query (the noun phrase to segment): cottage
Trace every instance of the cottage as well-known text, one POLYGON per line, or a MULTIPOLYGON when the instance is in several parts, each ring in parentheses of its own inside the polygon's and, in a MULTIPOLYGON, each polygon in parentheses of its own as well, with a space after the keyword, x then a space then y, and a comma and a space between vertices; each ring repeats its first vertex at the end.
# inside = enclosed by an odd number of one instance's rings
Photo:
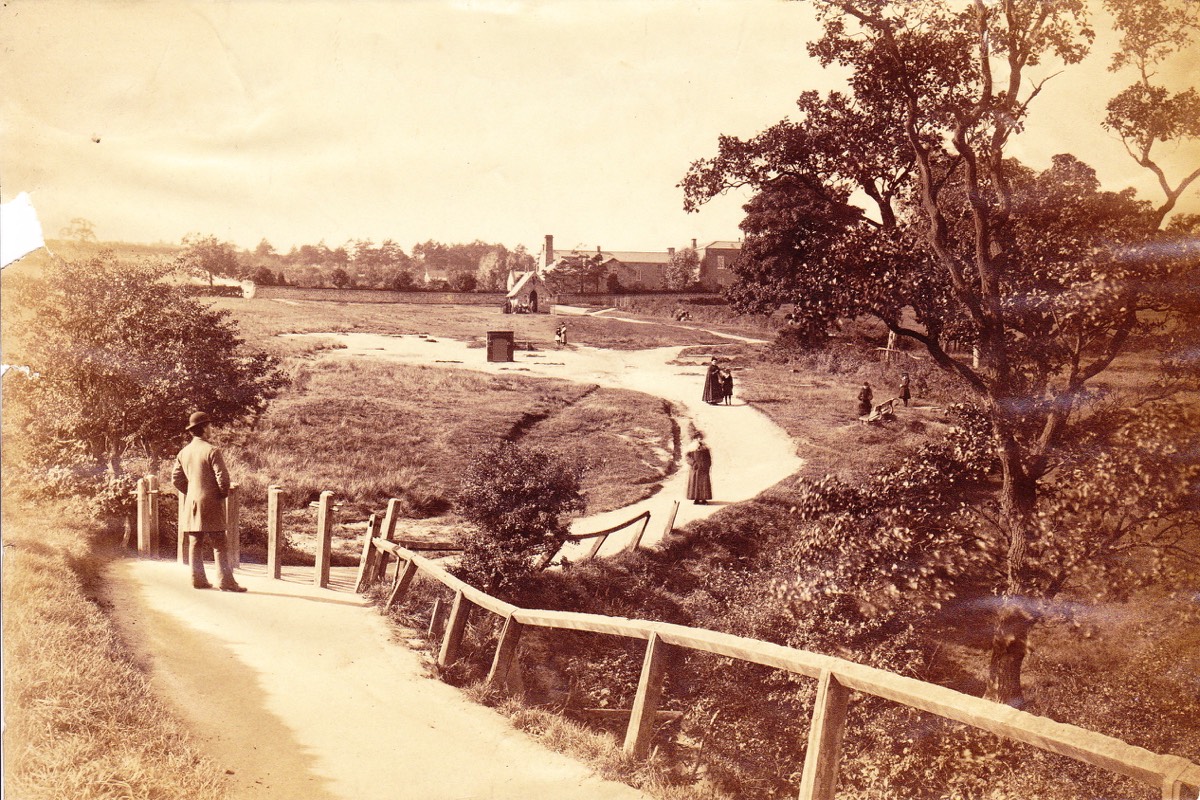
POLYGON ((509 271, 507 284, 508 288, 505 301, 505 313, 548 313, 555 300, 552 291, 536 270, 525 272, 509 271))

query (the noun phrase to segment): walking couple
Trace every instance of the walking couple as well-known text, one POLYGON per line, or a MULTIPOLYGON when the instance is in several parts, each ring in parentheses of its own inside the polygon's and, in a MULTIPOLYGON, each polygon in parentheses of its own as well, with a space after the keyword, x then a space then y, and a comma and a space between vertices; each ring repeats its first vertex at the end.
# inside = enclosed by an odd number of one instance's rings
POLYGON ((729 369, 721 367, 717 358, 713 356, 707 368, 702 396, 702 400, 711 405, 723 404, 730 405, 733 394, 733 378, 729 369))

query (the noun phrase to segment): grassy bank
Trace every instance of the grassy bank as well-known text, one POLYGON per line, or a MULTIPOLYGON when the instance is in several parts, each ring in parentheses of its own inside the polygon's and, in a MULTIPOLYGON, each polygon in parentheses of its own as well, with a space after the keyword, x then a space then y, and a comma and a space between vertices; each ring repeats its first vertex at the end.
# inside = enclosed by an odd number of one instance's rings
POLYGON ((195 800, 219 800, 226 797, 221 770, 202 756, 182 726, 152 694, 147 675, 133 662, 103 609, 105 601, 98 596, 103 558, 91 552, 96 527, 61 508, 40 508, 4 498, 4 673, 7 727, 4 732, 4 787, 6 796, 23 800, 106 800, 118 798, 191 798, 195 800))

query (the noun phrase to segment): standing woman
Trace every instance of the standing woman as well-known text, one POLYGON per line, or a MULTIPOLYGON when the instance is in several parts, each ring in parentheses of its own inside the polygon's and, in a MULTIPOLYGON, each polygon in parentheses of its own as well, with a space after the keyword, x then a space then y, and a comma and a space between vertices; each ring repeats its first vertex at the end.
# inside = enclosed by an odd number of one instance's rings
POLYGON ((903 372, 901 378, 899 395, 906 407, 908 406, 911 396, 910 381, 910 377, 907 372, 903 372))
POLYGON ((687 452, 686 457, 689 468, 687 491, 687 499, 693 500, 695 504, 705 505, 712 497, 712 491, 710 475, 711 463, 711 454, 704 441, 702 434, 696 433, 694 446, 687 452))
POLYGON ((716 356, 713 356, 708 366, 703 390, 702 399, 704 402, 715 405, 722 400, 723 394, 720 378, 720 368, 716 356))
POLYGON ((858 394, 858 417, 868 416, 872 412, 873 394, 869 382, 864 382, 858 394))

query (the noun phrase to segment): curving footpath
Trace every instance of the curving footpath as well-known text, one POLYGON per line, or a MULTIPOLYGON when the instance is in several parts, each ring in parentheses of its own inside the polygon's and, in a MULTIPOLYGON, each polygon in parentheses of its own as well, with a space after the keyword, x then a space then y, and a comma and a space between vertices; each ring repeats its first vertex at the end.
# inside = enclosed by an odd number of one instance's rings
MULTIPOLYGON (((213 759, 228 769, 233 797, 254 800, 395 800, 399 798, 591 798, 599 800, 644 797, 625 785, 602 780, 581 763, 549 751, 514 728, 498 713, 468 701, 459 690, 428 677, 417 652, 391 642, 385 621, 357 594, 313 588, 304 572, 285 573, 285 581, 267 581, 261 568, 242 567, 238 578, 250 591, 243 595, 191 589, 187 567, 164 561, 126 561, 114 565, 109 576, 116 621, 150 667, 154 685, 192 726, 213 759)), ((330 357, 373 356, 425 364, 441 361, 449 366, 501 373, 511 370, 640 391, 669 400, 706 436, 713 454, 714 495, 718 504, 748 499, 800 468, 788 435, 750 406, 712 407, 701 402, 702 367, 672 365, 682 347, 629 352, 574 347, 509 364, 487 363, 483 351, 449 340, 343 334, 347 348, 330 357)), ((713 513, 720 505, 694 506, 683 500, 686 475, 681 470, 669 478, 655 496, 635 506, 577 521, 576 531, 587 532, 613 525, 650 508, 653 517, 644 542, 660 538, 672 500, 682 500, 676 526, 713 513)), ((605 552, 623 548, 633 531, 610 537, 605 552)))

